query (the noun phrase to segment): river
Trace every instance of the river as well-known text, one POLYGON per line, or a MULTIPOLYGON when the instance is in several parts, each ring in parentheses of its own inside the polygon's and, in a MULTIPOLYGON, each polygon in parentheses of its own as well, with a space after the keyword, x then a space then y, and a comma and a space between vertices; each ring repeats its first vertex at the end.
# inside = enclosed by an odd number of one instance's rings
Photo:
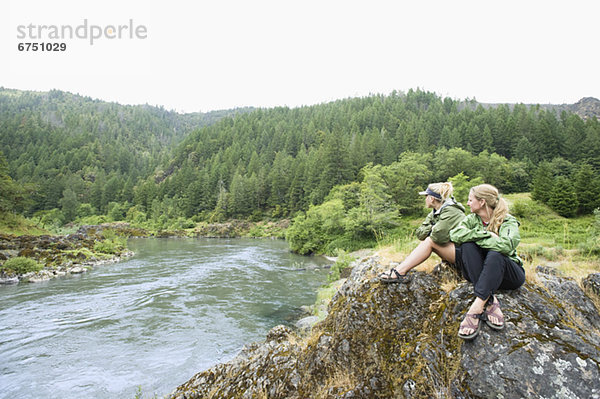
POLYGON ((0 398, 134 398, 139 388, 146 397, 165 395, 196 373, 217 363, 228 361, 247 343, 264 340, 267 330, 279 324, 290 324, 299 306, 314 303, 316 290, 327 280, 326 259, 296 256, 290 252, 285 241, 241 239, 132 239, 128 245, 137 255, 118 263, 99 266, 84 274, 59 278, 40 283, 0 286, 0 398))

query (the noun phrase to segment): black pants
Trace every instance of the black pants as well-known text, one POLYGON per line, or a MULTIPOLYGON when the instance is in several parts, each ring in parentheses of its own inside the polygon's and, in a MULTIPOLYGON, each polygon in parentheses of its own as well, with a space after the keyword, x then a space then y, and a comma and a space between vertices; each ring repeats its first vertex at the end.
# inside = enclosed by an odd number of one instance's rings
POLYGON ((496 291, 499 289, 506 289, 510 290, 518 288, 525 282, 525 273, 522 267, 501 253, 481 248, 475 242, 466 242, 459 246, 456 246, 456 267, 462 273, 463 277, 474 284, 474 291, 476 296, 485 300, 496 291))

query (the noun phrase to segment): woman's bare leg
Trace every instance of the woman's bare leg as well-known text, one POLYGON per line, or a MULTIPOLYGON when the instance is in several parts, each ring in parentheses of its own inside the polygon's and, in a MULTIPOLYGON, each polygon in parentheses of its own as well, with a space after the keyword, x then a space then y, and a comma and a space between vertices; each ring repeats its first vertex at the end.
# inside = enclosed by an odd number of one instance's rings
POLYGON ((437 244, 428 236, 425 240, 421 241, 417 247, 404 259, 396 269, 402 275, 403 275, 429 258, 432 252, 434 252, 443 259, 451 263, 455 263, 455 248, 454 243, 450 242, 443 245, 437 244))

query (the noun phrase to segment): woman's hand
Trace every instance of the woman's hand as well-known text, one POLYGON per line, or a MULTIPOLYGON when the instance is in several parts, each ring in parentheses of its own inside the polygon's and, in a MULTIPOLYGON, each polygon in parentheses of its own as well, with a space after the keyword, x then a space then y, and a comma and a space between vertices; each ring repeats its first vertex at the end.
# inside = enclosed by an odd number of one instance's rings
POLYGON ((496 233, 489 231, 491 232, 489 232, 492 237, 494 237, 499 238, 499 237, 496 233))

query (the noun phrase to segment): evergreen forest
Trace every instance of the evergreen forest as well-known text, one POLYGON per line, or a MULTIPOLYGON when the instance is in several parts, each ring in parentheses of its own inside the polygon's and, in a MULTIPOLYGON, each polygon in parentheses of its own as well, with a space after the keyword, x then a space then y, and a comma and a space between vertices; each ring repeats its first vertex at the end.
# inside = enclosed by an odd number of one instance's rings
MULTIPOLYGON (((398 225, 399 217, 422 212, 422 199, 416 194, 432 182, 453 180, 458 199, 465 202, 469 184, 484 182, 497 186, 502 193, 531 192, 533 197, 566 217, 592 213, 600 204, 600 124, 595 117, 583 119, 573 112, 531 105, 482 105, 473 100, 457 100, 420 90, 337 100, 333 102, 295 108, 239 109, 206 113, 181 114, 158 107, 119 105, 55 90, 45 93, 0 89, 0 210, 38 219, 43 226, 59 226, 76 221, 126 221, 157 229, 187 228, 198 222, 218 222, 230 219, 256 220, 294 218, 294 224, 317 223, 321 228, 363 237, 376 235, 382 229, 398 225)), ((303 239, 296 251, 312 253, 320 244, 303 239)))

